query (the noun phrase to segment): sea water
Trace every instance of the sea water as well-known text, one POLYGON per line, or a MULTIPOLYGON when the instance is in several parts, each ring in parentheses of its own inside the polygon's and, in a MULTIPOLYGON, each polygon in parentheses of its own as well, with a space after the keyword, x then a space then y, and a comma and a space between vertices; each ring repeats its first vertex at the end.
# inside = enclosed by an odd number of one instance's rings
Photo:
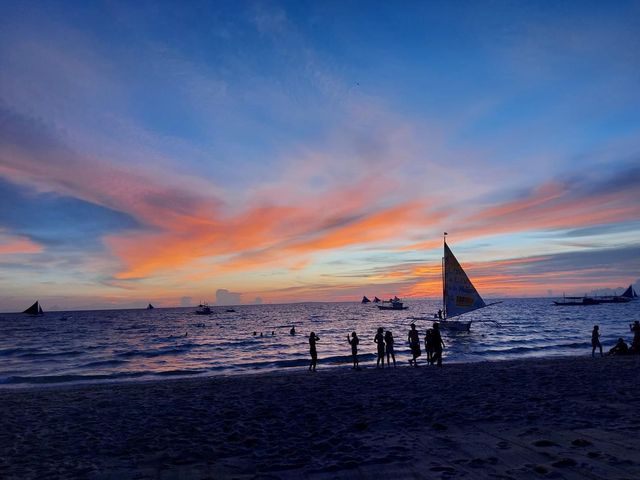
MULTIPOLYGON (((49 312, 35 318, 21 314, 0 314, 0 388, 52 384, 154 379, 306 368, 309 361, 308 335, 313 330, 320 338, 318 344, 319 368, 333 367, 350 368, 351 358, 347 335, 356 330, 360 339, 360 360, 363 367, 375 366, 376 345, 372 341, 378 327, 392 331, 395 339, 396 359, 400 365, 406 365, 410 356, 406 336, 413 320, 423 336, 440 304, 436 301, 406 301, 407 311, 381 311, 374 304, 346 303, 313 303, 237 306, 229 313, 226 307, 213 307, 212 315, 197 315, 194 308, 158 308, 151 310, 128 310, 49 312), (297 334, 292 336, 289 332, 294 324, 297 334)), ((600 325, 602 346, 608 350, 620 336, 630 343, 632 336, 628 324, 640 319, 640 301, 623 304, 606 304, 591 306, 553 306, 551 299, 506 299, 501 303, 467 314, 462 318, 473 321, 470 333, 443 334, 445 362, 467 362, 524 358, 591 354, 590 338, 593 325, 600 325)))

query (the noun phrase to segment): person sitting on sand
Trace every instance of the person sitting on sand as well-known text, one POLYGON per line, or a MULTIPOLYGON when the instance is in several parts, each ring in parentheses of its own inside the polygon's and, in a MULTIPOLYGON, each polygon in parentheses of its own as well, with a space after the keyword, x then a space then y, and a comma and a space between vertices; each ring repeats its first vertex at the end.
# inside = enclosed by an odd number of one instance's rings
POLYGON ((441 336, 438 322, 433 322, 433 329, 432 338, 434 353, 431 360, 431 364, 437 363, 437 366, 442 367, 442 354, 443 350, 446 346, 441 336))
POLYGON ((633 324, 630 324, 630 330, 635 334, 632 341, 631 352, 635 354, 640 354, 640 321, 636 320, 633 324))
POLYGON ((379 327, 373 341, 377 344, 377 357, 376 368, 380 368, 380 364, 383 369, 384 367, 384 361, 385 349, 383 329, 382 327, 379 327))
POLYGON ((295 326, 292 326, 289 333, 291 334, 289 335, 295 335, 296 333, 295 326))
POLYGON ((611 348, 607 354, 608 355, 625 355, 629 353, 629 350, 627 344, 625 343, 623 338, 619 338, 616 344, 613 348, 611 348))
POLYGON ((393 361, 394 369, 396 366, 396 362, 394 350, 394 340, 392 332, 390 330, 386 330, 384 339, 385 341, 385 349, 386 353, 387 365, 390 366, 390 356, 393 361))
POLYGON ((317 361, 317 357, 316 342, 321 339, 317 336, 316 336, 315 332, 311 332, 309 336, 311 362, 309 367, 309 371, 316 371, 317 361))
POLYGON ((424 342, 425 344, 425 350, 427 354, 427 359, 428 363, 432 363, 433 356, 434 352, 433 331, 433 329, 427 329, 424 342))
POLYGON ((358 349, 359 339, 355 331, 353 331, 350 338, 348 334, 347 337, 348 342, 351 346, 353 361, 353 369, 359 369, 358 354, 358 349))
POLYGON ((599 339, 600 335, 599 331, 599 327, 600 326, 596 325, 593 327, 591 343, 592 345, 592 357, 594 357, 596 348, 599 348, 600 354, 602 357, 603 355, 603 350, 599 339))
POLYGON ((408 362, 416 367, 418 366, 417 361, 417 357, 421 356, 421 352, 419 334, 416 328, 415 323, 411 323, 411 329, 408 335, 408 339, 411 349, 412 359, 408 362))

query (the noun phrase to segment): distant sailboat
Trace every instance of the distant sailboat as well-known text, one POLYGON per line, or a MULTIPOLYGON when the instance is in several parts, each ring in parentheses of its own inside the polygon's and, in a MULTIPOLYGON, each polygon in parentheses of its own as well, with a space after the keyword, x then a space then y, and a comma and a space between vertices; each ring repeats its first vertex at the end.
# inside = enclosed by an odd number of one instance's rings
POLYGON ((155 307, 151 304, 149 303, 147 307, 145 308, 149 310, 151 309, 154 309, 155 307))
POLYGON ((629 285, 629 286, 621 296, 621 297, 633 299, 637 299, 638 295, 633 287, 633 285, 629 285))
POLYGON ((370 303, 371 301, 365 296, 364 295, 361 301, 362 304, 370 303))
POLYGON ((439 327, 452 331, 469 331, 472 322, 468 321, 448 320, 451 318, 491 305, 502 302, 496 302, 488 305, 484 301, 474 286, 456 258, 446 243, 446 238, 447 232, 444 235, 444 256, 442 260, 443 302, 442 320, 439 327))
POLYGON ((376 296, 375 295, 373 302, 374 303, 379 303, 382 301, 376 296))
POLYGON ((31 315, 43 315, 44 313, 42 307, 40 306, 39 301, 36 301, 33 305, 21 313, 23 313, 31 315))

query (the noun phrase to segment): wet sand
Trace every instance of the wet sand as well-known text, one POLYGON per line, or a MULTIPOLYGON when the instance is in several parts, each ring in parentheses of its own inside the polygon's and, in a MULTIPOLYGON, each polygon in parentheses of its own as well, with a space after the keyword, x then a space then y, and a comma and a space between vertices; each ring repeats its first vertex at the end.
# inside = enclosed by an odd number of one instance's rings
POLYGON ((583 478, 640 479, 640 357, 538 359, 412 368, 352 371, 348 368, 323 369, 322 361, 315 375, 301 370, 254 375, 0 391, 0 478, 188 479, 193 478, 372 478, 497 479, 583 478))

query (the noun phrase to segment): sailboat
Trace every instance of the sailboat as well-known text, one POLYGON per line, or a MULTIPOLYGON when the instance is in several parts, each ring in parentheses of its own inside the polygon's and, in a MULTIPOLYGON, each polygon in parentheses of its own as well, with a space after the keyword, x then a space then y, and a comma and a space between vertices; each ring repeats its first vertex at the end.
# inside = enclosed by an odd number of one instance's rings
POLYGON ((474 286, 447 244, 446 239, 447 234, 445 231, 444 236, 444 256, 442 260, 443 302, 443 311, 438 313, 437 318, 441 318, 440 327, 450 331, 469 331, 471 326, 472 321, 450 320, 450 319, 461 315, 487 306, 496 304, 502 302, 495 302, 490 304, 486 304, 474 286))
POLYGON ((34 316, 39 315, 43 315, 44 313, 42 308, 39 303, 39 301, 36 301, 33 305, 21 313, 23 313, 34 316))
POLYGON ((638 295, 634 289, 633 285, 629 285, 629 286, 621 296, 622 297, 630 299, 637 299, 638 295))
POLYGON ((365 296, 364 295, 361 301, 362 304, 370 303, 371 301, 365 296))
POLYGON ((149 303, 147 307, 145 308, 148 310, 156 308, 151 304, 149 303))

